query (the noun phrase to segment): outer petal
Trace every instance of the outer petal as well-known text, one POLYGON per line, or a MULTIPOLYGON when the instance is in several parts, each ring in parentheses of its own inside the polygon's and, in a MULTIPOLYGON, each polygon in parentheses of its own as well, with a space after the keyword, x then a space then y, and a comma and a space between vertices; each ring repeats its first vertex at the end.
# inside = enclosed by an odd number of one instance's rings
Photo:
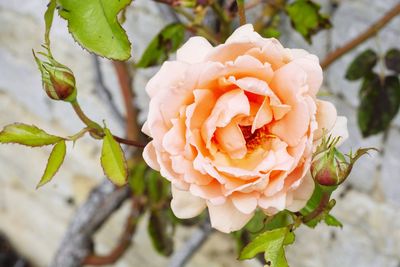
POLYGON ((153 169, 158 171, 160 170, 160 166, 157 160, 156 152, 154 147, 153 142, 149 142, 144 149, 143 154, 143 158, 148 165, 153 169))
POLYGON ((229 233, 241 229, 252 217, 254 213, 245 214, 236 209, 231 200, 227 198, 227 201, 222 205, 214 205, 209 202, 207 202, 211 223, 212 227, 220 231, 225 233, 229 233))
POLYGON ((148 94, 151 98, 155 96, 159 91, 162 91, 180 82, 183 78, 188 65, 186 63, 175 61, 167 61, 163 63, 160 69, 148 82, 145 89, 148 94))
POLYGON ((244 193, 236 192, 231 195, 232 202, 237 209, 241 212, 245 214, 250 214, 255 211, 258 201, 258 195, 255 193, 244 193))
POLYGON ((262 37, 256 32, 255 32, 252 24, 246 24, 236 29, 226 41, 225 43, 247 42, 254 40, 262 39, 262 37))
POLYGON ((273 79, 269 85, 274 92, 275 92, 282 102, 282 103, 292 105, 297 102, 300 95, 306 92, 307 86, 307 75, 305 71, 301 67, 297 65, 292 62, 290 62, 277 70, 274 75, 273 79))
POLYGON ((309 94, 315 97, 321 85, 323 80, 323 76, 322 69, 319 63, 319 58, 314 55, 310 54, 304 50, 300 49, 291 49, 291 53, 293 57, 293 62, 301 67, 307 74, 307 83, 309 87, 309 94))
POLYGON ((348 130, 347 127, 347 118, 343 116, 338 116, 336 122, 334 126, 329 134, 333 136, 331 137, 338 137, 340 136, 341 138, 338 143, 337 146, 341 145, 349 136, 348 130))
POLYGON ((311 175, 309 171, 308 171, 302 182, 299 187, 295 189, 292 193, 292 201, 286 208, 290 211, 294 212, 298 211, 304 207, 311 196, 314 190, 315 185, 311 175))
POLYGON ((173 198, 171 202, 171 207, 174 213, 178 218, 185 219, 194 217, 200 214, 204 210, 206 206, 206 201, 198 197, 192 195, 191 193, 177 189, 173 184, 171 188, 173 198))
POLYGON ((197 36, 195 37, 191 37, 182 47, 177 50, 177 60, 179 61, 186 62, 192 64, 202 62, 206 56, 213 48, 211 44, 204 38, 202 37, 197 36))
POLYGON ((323 134, 327 134, 333 127, 337 118, 337 113, 336 109, 332 103, 326 101, 318 100, 317 101, 317 110, 316 119, 318 124, 318 128, 314 133, 314 140, 318 140, 318 139, 322 138, 323 134))

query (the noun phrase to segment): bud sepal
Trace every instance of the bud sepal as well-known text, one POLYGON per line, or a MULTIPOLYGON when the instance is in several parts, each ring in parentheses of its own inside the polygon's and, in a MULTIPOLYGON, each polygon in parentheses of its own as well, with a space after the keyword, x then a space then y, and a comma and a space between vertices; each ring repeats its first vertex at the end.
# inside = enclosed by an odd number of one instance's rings
POLYGON ((42 55, 46 60, 42 60, 37 57, 33 50, 33 55, 41 73, 42 79, 42 86, 46 93, 51 99, 55 100, 59 100, 69 102, 73 102, 76 100, 77 92, 75 82, 75 78, 73 73, 71 69, 55 60, 52 55, 49 49, 45 47, 47 49, 47 53, 39 52, 38 54, 42 55))

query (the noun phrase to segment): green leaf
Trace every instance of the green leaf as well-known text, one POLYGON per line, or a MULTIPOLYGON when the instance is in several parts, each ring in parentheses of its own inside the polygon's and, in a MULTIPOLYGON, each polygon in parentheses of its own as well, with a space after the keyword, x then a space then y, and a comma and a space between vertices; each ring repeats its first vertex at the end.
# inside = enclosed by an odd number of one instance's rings
POLYGON ((66 152, 66 145, 64 140, 62 140, 55 145, 49 157, 46 168, 42 177, 36 188, 38 188, 51 181, 54 176, 57 172, 62 164, 64 160, 66 152))
POLYGON ((284 227, 264 232, 259 235, 242 250, 239 257, 240 260, 250 259, 255 257, 258 253, 265 252, 266 261, 270 262, 270 266, 280 267, 285 265, 276 265, 282 261, 280 254, 282 254, 283 248, 284 245, 288 245, 293 243, 295 238, 294 233, 290 231, 289 227, 284 227))
POLYGON ((49 36, 53 20, 54 15, 54 11, 57 5, 56 0, 50 0, 49 5, 48 3, 47 9, 44 16, 45 22, 45 43, 47 47, 50 47, 50 41, 49 36))
POLYGON ((153 246, 156 250, 156 251, 165 256, 168 256, 172 254, 173 250, 172 227, 171 223, 168 219, 167 214, 164 212, 167 210, 155 210, 151 212, 151 213, 148 225, 148 232, 151 238, 153 246))
POLYGON ((101 164, 103 168, 105 174, 115 185, 121 186, 125 184, 127 180, 127 166, 125 157, 121 147, 119 143, 115 141, 109 129, 105 128, 104 129, 105 136, 103 138, 103 143, 101 157, 101 164))
POLYGON ((324 220, 327 225, 331 226, 338 227, 342 228, 343 226, 343 225, 338 219, 333 216, 329 214, 328 215, 324 217, 326 218, 324 220))
POLYGON ((170 186, 167 180, 161 176, 159 172, 152 170, 150 170, 146 178, 147 184, 147 194, 151 203, 156 204, 163 199, 164 199, 170 195, 170 186))
POLYGON ((136 66, 140 68, 144 68, 162 64, 166 60, 168 59, 169 55, 177 50, 180 46, 184 40, 185 28, 183 24, 177 23, 173 23, 168 25, 159 32, 152 40, 146 49, 136 66))
POLYGON ((15 143, 28 146, 35 147, 54 144, 64 139, 63 138, 49 134, 33 125, 29 125, 20 123, 14 123, 16 124, 11 124, 4 127, 0 134, 0 143, 15 143))
POLYGON ((393 48, 388 51, 385 56, 385 61, 386 67, 390 70, 394 71, 395 73, 400 74, 400 50, 396 49, 393 48))
POLYGON ((60 6, 59 11, 60 16, 68 21, 68 27, 71 34, 78 43, 89 51, 110 59, 119 60, 125 60, 129 59, 131 52, 131 44, 125 31, 119 23, 117 17, 118 13, 131 3, 132 0, 120 0, 116 1, 104 0, 57 0, 60 6))
POLYGON ((292 25, 304 38, 307 42, 311 43, 311 36, 323 29, 328 29, 332 26, 328 16, 319 14, 320 6, 312 1, 308 0, 297 0, 290 4, 285 7, 285 9, 291 20, 292 25))
POLYGON ((358 124, 363 136, 366 137, 385 131, 389 126, 392 120, 398 112, 400 104, 400 84, 398 76, 387 76, 382 82, 378 74, 372 74, 364 78, 364 81, 360 90, 360 104, 358 108, 358 124))
POLYGON ((281 33, 277 28, 273 27, 266 27, 268 28, 264 28, 261 32, 261 35, 266 38, 279 38, 281 34, 281 33))
POLYGON ((377 55, 373 50, 369 49, 359 54, 352 62, 349 66, 346 72, 345 78, 352 81, 355 80, 359 79, 373 72, 372 71, 372 70, 376 64, 378 59, 377 55))
POLYGON ((145 180, 145 174, 147 167, 146 163, 142 161, 135 165, 129 177, 128 182, 131 188, 134 195, 143 195, 144 192, 146 187, 145 180))

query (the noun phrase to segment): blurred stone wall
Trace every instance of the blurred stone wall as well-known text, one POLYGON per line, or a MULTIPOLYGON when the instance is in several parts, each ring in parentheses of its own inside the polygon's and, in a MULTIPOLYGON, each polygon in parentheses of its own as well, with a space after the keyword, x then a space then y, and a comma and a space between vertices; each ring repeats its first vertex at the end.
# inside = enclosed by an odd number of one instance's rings
MULTIPOLYGON (((361 160, 346 185, 346 189, 338 193, 339 202, 332 213, 345 224, 343 229, 328 228, 322 225, 313 231, 302 227, 298 232, 296 244, 289 248, 288 257, 292 267, 354 267, 375 266, 400 267, 400 167, 399 163, 400 153, 400 121, 398 117, 389 133, 383 158, 375 153, 361 160)), ((0 145, 0 231, 5 232, 20 252, 39 266, 48 265, 76 209, 85 199, 88 193, 103 177, 99 162, 100 144, 86 137, 73 147, 68 147, 67 157, 64 164, 52 183, 38 190, 34 189, 44 168, 50 149, 46 148, 33 149, 12 145, 0 145)), ((81 129, 82 125, 67 104, 49 101, 41 89, 40 76, 31 54, 31 49, 40 50, 44 28, 42 16, 46 6, 46 1, 38 0, 0 0, 0 126, 15 122, 32 123, 54 134, 70 135, 81 129)), ((81 104, 86 112, 97 121, 105 119, 109 127, 118 134, 123 134, 123 128, 109 106, 107 98, 99 90, 94 69, 93 56, 82 50, 67 33, 65 21, 56 17, 52 32, 53 53, 57 59, 69 66, 76 74, 81 104)), ((290 47, 303 47, 323 58, 326 53, 357 35, 394 5, 399 0, 342 0, 333 15, 334 29, 320 33, 314 38, 312 46, 308 46, 297 33, 291 32, 288 21, 284 27, 283 45, 290 47)), ((362 139, 356 124, 356 114, 358 83, 351 83, 343 79, 345 69, 356 53, 368 47, 376 48, 383 53, 389 48, 395 46, 399 47, 400 17, 395 19, 379 34, 332 65, 325 73, 325 87, 336 93, 344 94, 346 101, 341 101, 333 96, 328 98, 336 103, 340 114, 349 117, 350 139, 343 148, 370 146, 382 148, 382 135, 362 139)), ((150 0, 136 0, 128 12, 126 26, 133 44, 133 57, 138 58, 150 40, 166 22, 156 5, 150 0)), ((188 266, 260 266, 255 262, 237 263, 233 242, 226 236, 214 233, 188 266)), ((115 266, 167 266, 168 259, 158 256, 151 248, 151 243, 147 236, 145 225, 141 225, 135 240, 135 244, 115 266)), ((96 237, 99 251, 106 252, 116 243, 129 207, 122 207, 101 230, 96 237)), ((143 90, 145 83, 155 70, 140 71, 135 79, 135 88, 139 97, 138 106, 144 109, 148 101, 143 90)), ((107 61, 102 61, 101 67, 118 106, 123 107, 119 94, 114 71, 107 61)), ((189 235, 190 231, 178 231, 178 248, 189 235)), ((321 1, 326 12, 333 12, 328 0, 321 1)))

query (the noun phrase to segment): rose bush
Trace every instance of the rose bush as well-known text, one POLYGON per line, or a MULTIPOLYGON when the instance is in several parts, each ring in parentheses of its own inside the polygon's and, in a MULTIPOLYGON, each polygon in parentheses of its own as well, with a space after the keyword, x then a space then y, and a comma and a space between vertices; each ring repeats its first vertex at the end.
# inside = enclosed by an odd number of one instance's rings
POLYGON ((145 160, 153 168, 160 171, 162 176, 171 181, 173 198, 170 206, 178 218, 192 218, 208 207, 212 226, 225 233, 241 229, 251 218, 258 207, 270 215, 285 209, 296 212, 303 207, 313 192, 314 183, 309 173, 313 150, 323 134, 329 132, 346 137, 346 119, 337 116, 335 107, 331 103, 315 99, 322 82, 322 71, 317 57, 303 50, 285 48, 275 39, 262 38, 249 24, 239 28, 221 45, 213 47, 202 37, 191 37, 177 52, 177 60, 165 62, 159 71, 147 84, 146 90, 151 99, 148 117, 142 131, 154 139, 146 146, 143 155, 145 160))

